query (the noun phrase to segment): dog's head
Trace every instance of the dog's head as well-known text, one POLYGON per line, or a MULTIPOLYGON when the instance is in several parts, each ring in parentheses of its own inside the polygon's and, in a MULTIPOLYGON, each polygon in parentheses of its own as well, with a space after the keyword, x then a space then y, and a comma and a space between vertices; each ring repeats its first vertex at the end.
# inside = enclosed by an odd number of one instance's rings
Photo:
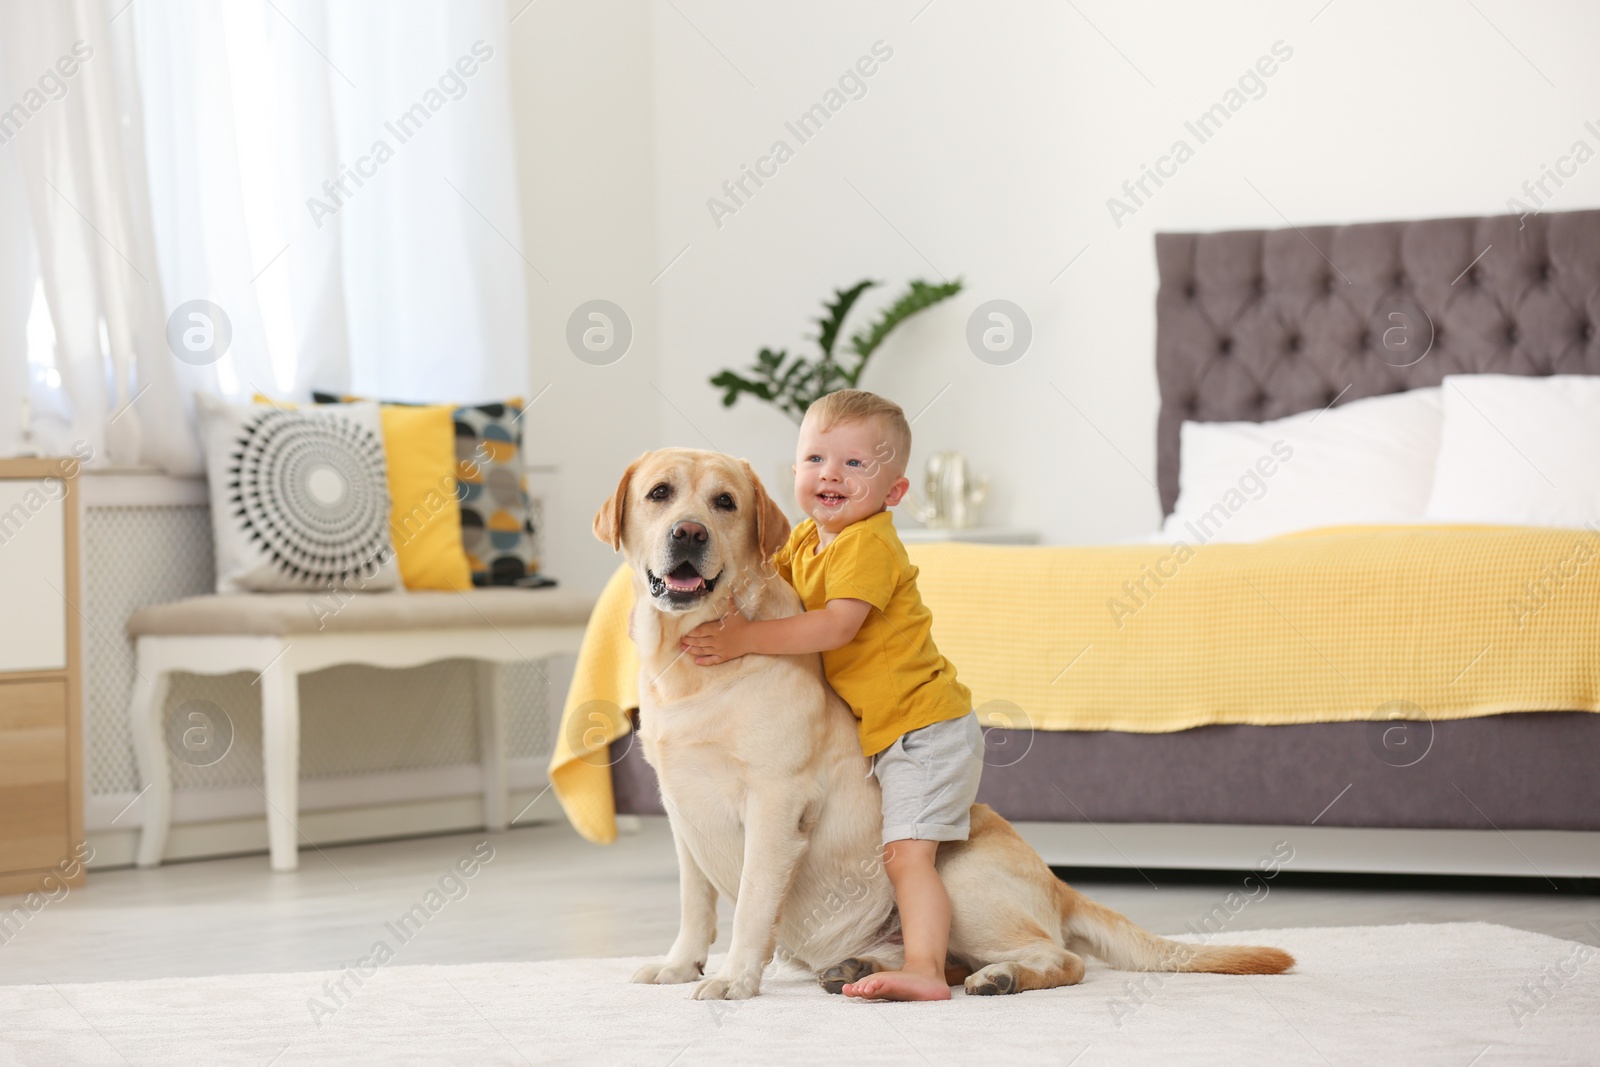
POLYGON ((602 505, 594 519, 594 532, 599 539, 623 551, 638 575, 646 580, 653 605, 662 612, 679 613, 695 609, 721 590, 726 595, 734 582, 758 574, 763 564, 787 539, 790 523, 765 490, 749 463, 714 452, 685 449, 665 449, 646 453, 627 468, 613 496, 602 505))

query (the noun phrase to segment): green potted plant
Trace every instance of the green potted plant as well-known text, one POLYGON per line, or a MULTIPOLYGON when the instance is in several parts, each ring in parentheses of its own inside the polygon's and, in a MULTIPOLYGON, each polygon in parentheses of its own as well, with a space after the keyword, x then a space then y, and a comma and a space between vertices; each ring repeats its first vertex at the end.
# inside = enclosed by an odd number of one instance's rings
POLYGON ((754 365, 742 373, 727 368, 709 380, 724 391, 723 404, 731 407, 747 393, 774 405, 798 423, 813 400, 843 388, 856 388, 868 360, 892 331, 909 317, 960 292, 964 284, 960 279, 935 285, 915 279, 899 298, 883 309, 871 325, 850 337, 841 354, 834 351, 847 316, 864 291, 881 283, 866 278, 849 289, 836 290, 833 302, 824 302, 825 315, 815 320, 821 329, 816 339, 821 356, 812 359, 763 346, 754 365))

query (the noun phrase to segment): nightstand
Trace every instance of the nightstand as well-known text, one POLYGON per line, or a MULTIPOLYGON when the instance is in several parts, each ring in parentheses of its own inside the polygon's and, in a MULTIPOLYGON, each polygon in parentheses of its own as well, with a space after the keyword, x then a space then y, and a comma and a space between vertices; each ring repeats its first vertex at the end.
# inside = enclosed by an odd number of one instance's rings
POLYGON ((1039 531, 1018 528, 998 527, 945 528, 927 527, 901 527, 897 525, 896 531, 903 543, 909 544, 953 542, 989 544, 1028 545, 1039 543, 1039 531))

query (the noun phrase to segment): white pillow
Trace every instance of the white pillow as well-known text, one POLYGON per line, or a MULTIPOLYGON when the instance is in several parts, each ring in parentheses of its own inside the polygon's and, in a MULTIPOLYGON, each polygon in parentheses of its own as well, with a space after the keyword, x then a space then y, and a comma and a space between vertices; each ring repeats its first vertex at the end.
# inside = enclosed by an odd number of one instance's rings
POLYGON ((400 585, 389 529, 390 503, 378 405, 373 402, 286 409, 264 404, 231 404, 204 393, 197 395, 197 405, 208 476, 218 592, 389 590, 400 585))
POLYGON ((1600 522, 1600 377, 1573 375, 1538 377, 1482 374, 1445 377, 1441 447, 1427 517, 1432 522, 1505 524, 1579 528, 1600 522))
POLYGON ((1405 524, 1422 522, 1431 484, 1441 425, 1440 388, 1432 387, 1354 401, 1331 409, 1305 412, 1270 422, 1184 422, 1180 431, 1180 492, 1173 512, 1161 529, 1165 538, 1194 545, 1214 541, 1252 541, 1304 529, 1345 524, 1405 524))

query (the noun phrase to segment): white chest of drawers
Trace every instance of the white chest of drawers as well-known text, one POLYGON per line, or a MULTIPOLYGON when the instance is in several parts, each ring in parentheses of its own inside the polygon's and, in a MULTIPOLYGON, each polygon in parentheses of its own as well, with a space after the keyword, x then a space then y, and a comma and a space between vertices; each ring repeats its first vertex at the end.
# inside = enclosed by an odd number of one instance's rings
POLYGON ((71 459, 0 460, 0 894, 23 893, 46 887, 49 877, 71 886, 83 880, 82 763, 78 630, 76 461, 71 459))

